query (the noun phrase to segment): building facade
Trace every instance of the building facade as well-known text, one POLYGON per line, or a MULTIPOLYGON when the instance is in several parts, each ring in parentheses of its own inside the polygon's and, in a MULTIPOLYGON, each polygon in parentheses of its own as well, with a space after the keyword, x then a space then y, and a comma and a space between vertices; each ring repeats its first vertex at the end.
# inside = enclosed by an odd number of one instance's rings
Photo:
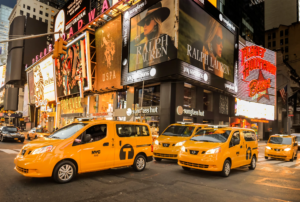
MULTIPOLYGON (((9 21, 8 19, 12 11, 12 8, 2 5, 0 5, 0 41, 8 40, 9 30, 9 21)), ((0 66, 6 64, 6 60, 7 54, 8 43, 0 43, 0 66)))
POLYGON ((58 10, 58 5, 54 4, 55 5, 48 3, 44 3, 40 1, 36 0, 18 0, 9 17, 9 23, 11 24, 14 19, 19 16, 24 16, 38 20, 47 24, 48 26, 48 32, 52 32, 53 30, 54 24, 54 17, 56 14, 58 10))

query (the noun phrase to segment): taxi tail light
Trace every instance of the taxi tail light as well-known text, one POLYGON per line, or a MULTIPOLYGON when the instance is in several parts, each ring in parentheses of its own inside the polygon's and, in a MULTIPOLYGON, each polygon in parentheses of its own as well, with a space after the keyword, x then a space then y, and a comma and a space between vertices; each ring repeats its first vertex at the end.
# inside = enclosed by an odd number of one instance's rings
POLYGON ((151 146, 151 152, 153 152, 153 143, 151 146))

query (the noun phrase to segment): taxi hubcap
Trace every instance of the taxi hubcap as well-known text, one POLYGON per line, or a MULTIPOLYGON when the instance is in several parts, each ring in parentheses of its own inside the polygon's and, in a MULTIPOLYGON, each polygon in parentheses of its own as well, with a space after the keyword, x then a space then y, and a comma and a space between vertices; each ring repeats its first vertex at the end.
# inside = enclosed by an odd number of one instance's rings
POLYGON ((256 164, 256 160, 257 159, 253 158, 252 163, 252 167, 255 168, 256 164))
POLYGON ((143 169, 145 165, 145 161, 144 158, 140 157, 137 161, 136 163, 137 167, 139 170, 143 169))
POLYGON ((67 164, 66 164, 62 166, 61 166, 58 173, 58 176, 60 180, 65 181, 69 180, 73 175, 73 170, 72 166, 71 166, 67 164))
POLYGON ((225 174, 228 175, 229 175, 230 171, 230 167, 229 163, 226 163, 225 168, 225 174))

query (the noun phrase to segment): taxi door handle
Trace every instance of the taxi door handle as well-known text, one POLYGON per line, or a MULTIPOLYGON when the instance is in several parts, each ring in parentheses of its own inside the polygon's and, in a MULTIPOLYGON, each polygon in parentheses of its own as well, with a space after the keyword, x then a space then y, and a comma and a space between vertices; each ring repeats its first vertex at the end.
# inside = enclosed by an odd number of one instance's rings
POLYGON ((109 143, 107 142, 102 145, 104 146, 109 146, 109 143))
POLYGON ((237 156, 239 153, 240 152, 236 152, 237 156))

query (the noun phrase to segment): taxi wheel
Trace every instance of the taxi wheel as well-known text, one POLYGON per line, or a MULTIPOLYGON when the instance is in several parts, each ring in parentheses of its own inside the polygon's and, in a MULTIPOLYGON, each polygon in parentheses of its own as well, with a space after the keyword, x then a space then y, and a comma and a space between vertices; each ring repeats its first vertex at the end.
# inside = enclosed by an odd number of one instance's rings
POLYGON ((161 161, 163 159, 159 158, 156 158, 155 156, 155 161, 161 161))
POLYGON ((221 176, 226 177, 228 177, 230 174, 231 168, 231 164, 229 160, 227 158, 224 163, 222 173, 221 171, 221 176))
POLYGON ((297 150, 296 156, 295 154, 294 160, 297 160, 298 152, 297 150))
POLYGON ((30 140, 29 134, 27 134, 27 140, 30 140))
POLYGON ((250 170, 254 170, 256 167, 256 157, 254 156, 253 155, 250 166, 249 167, 250 170))
POLYGON ((144 155, 140 154, 136 156, 133 166, 133 169, 138 172, 143 171, 145 169, 146 165, 146 159, 144 155))
POLYGON ((77 172, 76 170, 76 166, 70 161, 66 161, 68 160, 64 161, 63 161, 56 165, 53 172, 53 176, 52 176, 55 181, 59 183, 67 183, 71 181, 74 177, 77 172))
POLYGON ((268 157, 266 155, 265 158, 266 159, 268 160, 268 157))
POLYGON ((35 139, 37 139, 37 135, 36 134, 35 139))
POLYGON ((4 138, 2 134, 1 138, 1 142, 4 142, 4 138))
POLYGON ((21 142, 22 144, 24 141, 24 139, 22 139, 21 142))
POLYGON ((183 170, 187 171, 191 170, 191 168, 183 166, 182 165, 183 170))
POLYGON ((294 160, 294 154, 293 152, 292 158, 290 160, 292 163, 294 160))

